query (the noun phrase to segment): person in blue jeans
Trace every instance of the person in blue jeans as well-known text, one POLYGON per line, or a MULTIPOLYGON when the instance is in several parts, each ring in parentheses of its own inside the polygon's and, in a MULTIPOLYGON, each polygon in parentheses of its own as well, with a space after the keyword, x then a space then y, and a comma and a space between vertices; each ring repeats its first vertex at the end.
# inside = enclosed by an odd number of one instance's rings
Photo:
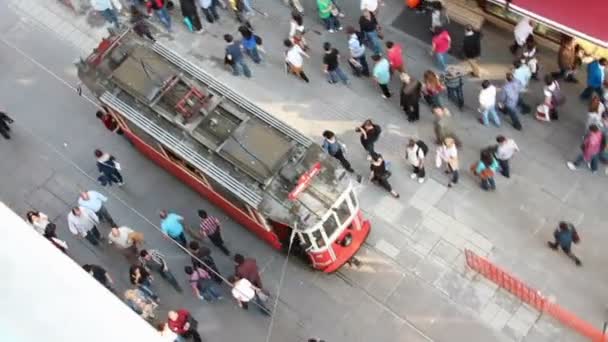
POLYGON ((496 190, 496 184, 494 178, 495 172, 497 172, 500 168, 498 163, 492 154, 489 150, 485 150, 481 152, 481 157, 474 170, 475 175, 477 175, 481 180, 480 184, 483 190, 496 190))
POLYGON ((225 34, 224 39, 227 44, 225 51, 225 63, 231 65, 233 72, 233 76, 238 76, 242 73, 249 78, 251 77, 251 72, 249 68, 245 62, 243 54, 241 50, 241 45, 239 42, 235 42, 233 36, 229 34, 225 34))
POLYGON ((114 26, 118 29, 120 26, 118 19, 117 10, 111 0, 92 0, 91 5, 94 10, 99 12, 104 18, 108 22, 115 25, 114 26))
POLYGON ((261 61, 259 54, 257 40, 255 35, 247 26, 243 25, 238 28, 238 30, 242 36, 241 44, 245 52, 252 60, 255 64, 259 64, 261 61))
POLYGON ((580 240, 579 236, 573 224, 562 221, 560 221, 558 227, 553 233, 554 238, 554 242, 548 241, 547 244, 551 249, 556 250, 560 247, 564 252, 564 253, 574 261, 577 266, 581 266, 583 264, 578 257, 572 252, 571 248, 573 242, 577 244, 580 240))
POLYGON ((488 126, 490 119, 498 127, 500 127, 500 120, 497 114, 496 109, 496 99, 497 91, 495 86, 491 84, 488 80, 484 80, 481 85, 482 89, 479 94, 479 109, 481 113, 481 122, 484 126, 488 126))
POLYGON ((149 15, 153 11, 156 16, 157 16, 159 20, 167 30, 168 32, 172 32, 171 27, 171 18, 167 9, 166 4, 164 0, 146 0, 145 4, 149 15))
POLYGON ((200 267, 195 269, 190 266, 185 266, 184 269, 194 294, 202 301, 209 301, 220 300, 223 298, 218 290, 212 282, 211 277, 207 271, 200 267))
POLYGON ((605 79, 605 69, 608 64, 608 60, 605 58, 601 58, 588 64, 587 69, 587 86, 580 95, 581 99, 589 99, 593 92, 597 93, 602 100, 603 98, 603 90, 605 79))
POLYGON ((341 69, 339 65, 339 51, 331 46, 330 42, 325 42, 323 46, 325 51, 323 59, 324 70, 327 75, 328 82, 332 84, 342 81, 346 86, 348 83, 348 78, 345 74, 341 69))
POLYGON ((363 14, 359 20, 360 29, 364 36, 366 44, 373 50, 374 54, 379 55, 382 53, 382 49, 380 39, 378 33, 378 23, 373 13, 368 10, 363 10, 363 14))

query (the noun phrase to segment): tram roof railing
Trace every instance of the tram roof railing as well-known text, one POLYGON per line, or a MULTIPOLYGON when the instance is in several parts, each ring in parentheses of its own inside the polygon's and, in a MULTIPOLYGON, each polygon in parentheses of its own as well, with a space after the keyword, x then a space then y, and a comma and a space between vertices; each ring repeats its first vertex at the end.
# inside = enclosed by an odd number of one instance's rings
POLYGON ((105 92, 100 98, 102 102, 117 111, 134 124, 141 129, 152 136, 164 146, 170 149, 195 167, 199 169, 216 182, 235 194, 250 206, 257 208, 262 201, 262 196, 254 191, 231 175, 200 155, 190 147, 186 145, 148 118, 109 92, 105 92))
POLYGON ((213 77, 200 68, 160 42, 156 42, 153 46, 154 51, 180 68, 189 73, 203 83, 209 88, 217 92, 221 95, 237 104, 269 125, 275 128, 299 143, 307 147, 311 145, 312 141, 307 137, 301 133, 262 109, 233 90, 229 87, 221 83, 213 77))

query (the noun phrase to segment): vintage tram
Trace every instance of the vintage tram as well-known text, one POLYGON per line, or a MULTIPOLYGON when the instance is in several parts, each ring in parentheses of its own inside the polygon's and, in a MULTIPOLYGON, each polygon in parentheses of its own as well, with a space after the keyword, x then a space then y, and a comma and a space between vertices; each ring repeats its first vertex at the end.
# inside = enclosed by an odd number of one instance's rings
POLYGON ((77 63, 78 77, 115 118, 123 133, 139 151, 187 184, 276 249, 285 251, 292 238, 314 268, 326 272, 332 272, 351 259, 364 242, 370 231, 370 223, 362 215, 352 181, 343 168, 317 144, 218 81, 194 64, 163 44, 146 41, 128 29, 109 34, 89 56, 77 63))

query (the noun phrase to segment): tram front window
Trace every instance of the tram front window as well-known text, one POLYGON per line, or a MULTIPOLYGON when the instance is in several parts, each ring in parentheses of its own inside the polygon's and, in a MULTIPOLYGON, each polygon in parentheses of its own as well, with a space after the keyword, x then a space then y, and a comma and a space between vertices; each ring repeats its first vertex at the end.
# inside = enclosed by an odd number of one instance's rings
POLYGON ((321 232, 320 230, 316 230, 312 232, 312 236, 318 248, 324 247, 326 245, 321 232))
MULTIPOLYGON (((349 220, 351 215, 351 211, 350 210, 346 199, 344 199, 341 203, 335 210, 335 212, 338 217, 340 224, 343 224, 349 220)), ((331 233, 327 232, 327 236, 331 236, 331 233)))

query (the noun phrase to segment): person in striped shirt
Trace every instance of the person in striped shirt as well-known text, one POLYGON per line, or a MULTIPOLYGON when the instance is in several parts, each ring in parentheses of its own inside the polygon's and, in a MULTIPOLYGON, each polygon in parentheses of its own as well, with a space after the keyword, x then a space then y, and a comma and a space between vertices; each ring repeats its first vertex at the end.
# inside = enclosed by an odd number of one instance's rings
POLYGON ((169 268, 164 256, 156 250, 152 249, 148 250, 144 249, 139 252, 139 261, 145 268, 149 270, 153 270, 159 273, 163 279, 167 280, 175 289, 176 291, 180 293, 183 291, 181 287, 169 269, 169 268))
POLYGON ((208 215, 206 211, 202 210, 198 210, 198 214, 201 220, 200 223, 200 233, 202 237, 208 237, 211 242, 222 251, 225 255, 229 256, 230 254, 229 250, 225 247, 223 239, 221 235, 220 222, 216 217, 208 215))

